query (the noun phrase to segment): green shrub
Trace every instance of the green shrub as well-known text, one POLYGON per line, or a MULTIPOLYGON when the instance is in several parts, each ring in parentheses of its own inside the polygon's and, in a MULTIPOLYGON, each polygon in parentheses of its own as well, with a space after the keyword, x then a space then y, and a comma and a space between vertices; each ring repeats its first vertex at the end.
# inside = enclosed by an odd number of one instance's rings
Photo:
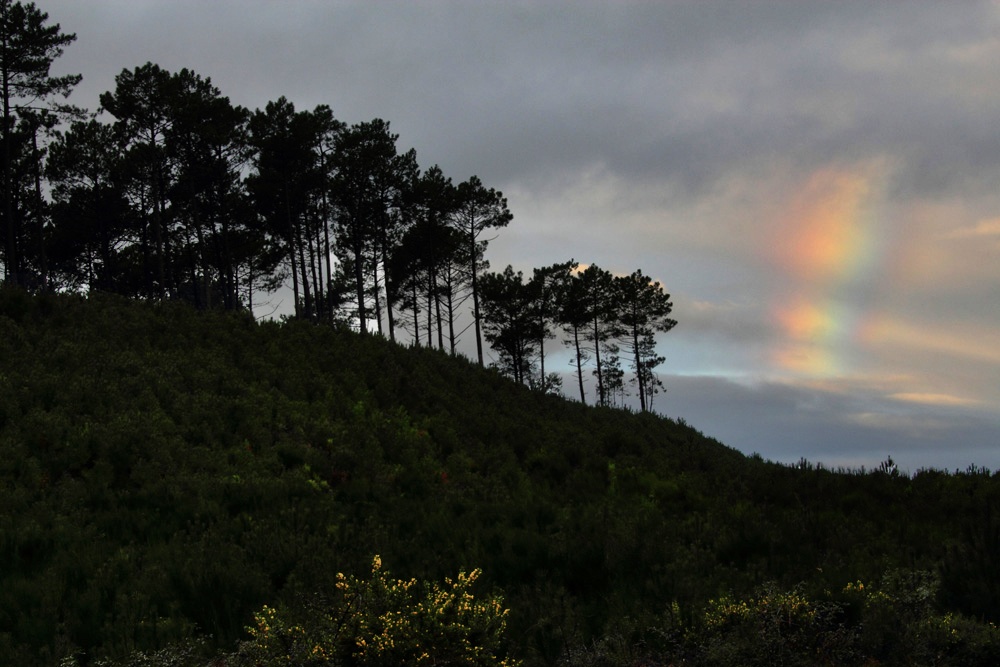
POLYGON ((459 574, 455 580, 446 577, 443 584, 394 579, 382 567, 381 557, 375 555, 370 579, 364 580, 338 573, 335 596, 297 613, 265 606, 255 615, 255 624, 248 629, 252 639, 241 644, 230 664, 240 666, 266 667, 291 664, 317 666, 348 664, 374 667, 378 666, 423 665, 513 666, 517 663, 501 656, 501 650, 508 611, 502 607, 502 598, 495 595, 477 600, 470 591, 480 574, 479 570, 459 574))

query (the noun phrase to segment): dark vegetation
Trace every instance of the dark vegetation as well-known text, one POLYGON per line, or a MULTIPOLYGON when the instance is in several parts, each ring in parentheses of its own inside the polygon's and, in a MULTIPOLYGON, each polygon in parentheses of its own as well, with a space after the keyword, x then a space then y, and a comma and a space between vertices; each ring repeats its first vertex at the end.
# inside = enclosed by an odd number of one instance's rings
POLYGON ((833 471, 810 465, 787 467, 740 454, 673 420, 545 396, 458 357, 301 320, 256 323, 246 314, 196 311, 186 304, 137 302, 111 296, 30 295, 10 288, 0 293, 0 651, 4 664, 51 665, 69 655, 85 663, 171 646, 231 652, 263 604, 290 610, 306 608, 314 595, 335 588, 337 572, 364 574, 378 553, 395 575, 433 580, 482 567, 481 591, 501 590, 509 609, 509 652, 529 664, 638 664, 641 659, 716 664, 768 664, 776 650, 788 664, 814 664, 821 654, 832 664, 862 664, 863 656, 887 664, 922 664, 912 651, 936 651, 955 664, 993 664, 997 656, 998 568, 1000 479, 986 471, 897 473, 889 464, 876 471, 833 471))

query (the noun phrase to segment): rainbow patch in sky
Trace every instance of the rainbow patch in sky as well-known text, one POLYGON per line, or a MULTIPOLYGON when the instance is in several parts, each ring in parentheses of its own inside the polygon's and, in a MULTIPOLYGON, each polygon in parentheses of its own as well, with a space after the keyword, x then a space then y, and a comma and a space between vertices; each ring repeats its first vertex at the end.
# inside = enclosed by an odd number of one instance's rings
POLYGON ((850 169, 828 168, 814 172, 799 187, 779 221, 776 241, 769 250, 786 283, 771 311, 783 338, 773 352, 771 361, 784 372, 813 377, 830 377, 850 372, 856 362, 859 340, 857 333, 863 326, 872 285, 878 271, 885 243, 879 212, 884 179, 878 164, 850 169))

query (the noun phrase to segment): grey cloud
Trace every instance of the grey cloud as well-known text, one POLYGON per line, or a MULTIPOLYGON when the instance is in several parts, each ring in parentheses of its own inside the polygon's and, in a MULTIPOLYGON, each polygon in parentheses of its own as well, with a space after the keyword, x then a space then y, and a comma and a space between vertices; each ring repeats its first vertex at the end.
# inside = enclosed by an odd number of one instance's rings
POLYGON ((769 459, 792 464, 802 458, 830 466, 871 467, 891 455, 902 468, 912 472, 920 468, 963 469, 972 463, 1000 469, 1000 454, 996 451, 998 419, 990 414, 958 408, 916 408, 872 394, 846 395, 784 384, 743 385, 718 377, 661 376, 669 391, 657 404, 669 416, 682 416, 691 424, 723 442, 748 454, 756 452, 769 459))
POLYGON ((910 151, 918 158, 914 187, 943 186, 963 165, 996 167, 996 117, 986 121, 981 105, 954 105, 936 92, 945 84, 892 69, 860 71, 845 60, 844 49, 857 45, 889 61, 926 57, 927 49, 982 33, 987 5, 968 5, 962 13, 936 3, 844 3, 702 2, 467 5, 463 3, 285 3, 259 2, 87 4, 49 2, 49 12, 69 26, 78 25, 88 54, 120 57, 114 71, 153 59, 168 67, 189 66, 214 79, 238 102, 256 107, 283 94, 304 107, 326 102, 351 123, 378 115, 392 121, 405 140, 463 178, 475 171, 496 182, 536 179, 601 161, 626 178, 675 181, 696 192, 737 165, 785 155, 818 161, 855 150, 857 133, 867 134, 866 150, 910 151), (845 118, 834 123, 829 117, 838 103, 846 107, 845 118))

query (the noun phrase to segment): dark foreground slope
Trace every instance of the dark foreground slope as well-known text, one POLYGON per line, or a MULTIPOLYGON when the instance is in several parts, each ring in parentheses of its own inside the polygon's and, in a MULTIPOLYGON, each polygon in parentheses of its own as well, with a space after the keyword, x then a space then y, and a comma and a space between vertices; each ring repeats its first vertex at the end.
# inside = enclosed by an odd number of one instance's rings
POLYGON ((302 322, 257 324, 245 316, 195 312, 179 305, 153 305, 108 298, 38 297, 0 291, 0 662, 55 665, 64 655, 120 657, 205 634, 222 650, 231 649, 262 604, 288 605, 332 586, 336 571, 364 573, 376 553, 397 576, 438 578, 481 566, 484 585, 505 593, 513 652, 531 663, 553 662, 610 638, 633 647, 650 641, 649 628, 696 628, 708 602, 723 595, 747 596, 767 585, 827 597, 852 581, 881 582, 887 573, 926 572, 925 581, 941 582, 933 607, 996 621, 1000 607, 996 570, 1000 482, 988 473, 853 474, 783 467, 742 455, 673 420, 591 407, 530 391, 463 360, 302 322))

